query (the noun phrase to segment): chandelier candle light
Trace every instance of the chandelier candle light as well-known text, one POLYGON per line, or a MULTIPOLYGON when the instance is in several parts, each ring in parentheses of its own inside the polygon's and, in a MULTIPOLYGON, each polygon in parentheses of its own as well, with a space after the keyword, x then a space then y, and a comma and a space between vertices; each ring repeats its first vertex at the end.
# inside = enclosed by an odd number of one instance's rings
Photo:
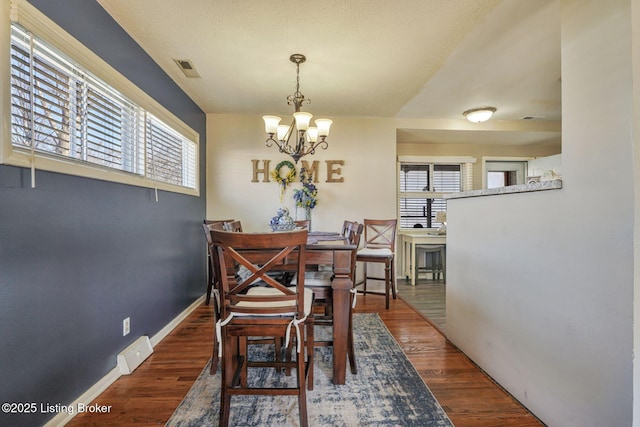
POLYGON ((317 147, 325 149, 329 146, 326 140, 333 120, 322 118, 315 120, 316 127, 309 126, 313 114, 300 111, 302 104, 311 102, 300 91, 300 79, 299 74, 300 64, 306 62, 306 57, 301 54, 294 54, 290 56, 290 61, 296 64, 297 74, 296 90, 294 94, 287 97, 287 101, 289 105, 294 105, 295 111, 293 115, 294 118, 291 125, 280 125, 281 118, 276 116, 262 116, 265 123, 265 128, 268 138, 265 143, 269 148, 275 143, 281 153, 285 153, 291 156, 294 160, 296 164, 300 158, 308 154, 314 155, 317 147), (290 145, 289 141, 294 131, 294 126, 297 133, 297 141, 294 146, 290 145))

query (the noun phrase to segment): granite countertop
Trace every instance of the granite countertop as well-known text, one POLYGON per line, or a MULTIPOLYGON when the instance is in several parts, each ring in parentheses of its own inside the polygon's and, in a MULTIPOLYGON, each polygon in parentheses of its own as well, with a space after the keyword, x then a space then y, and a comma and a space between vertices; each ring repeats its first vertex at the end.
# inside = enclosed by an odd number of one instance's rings
POLYGON ((496 195, 505 194, 522 193, 558 189, 562 189, 562 180, 558 179, 554 180, 544 181, 539 182, 503 187, 488 189, 473 190, 471 191, 449 194, 444 196, 445 199, 451 199, 475 197, 496 195))

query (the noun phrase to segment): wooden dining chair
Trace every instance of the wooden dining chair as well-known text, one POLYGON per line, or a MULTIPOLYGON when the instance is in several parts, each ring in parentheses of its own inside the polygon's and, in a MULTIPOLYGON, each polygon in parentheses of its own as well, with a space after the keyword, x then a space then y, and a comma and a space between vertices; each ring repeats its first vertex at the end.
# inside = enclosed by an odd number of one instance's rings
POLYGON ((389 309, 391 293, 396 300, 394 257, 395 249, 395 242, 397 219, 380 220, 374 219, 364 219, 364 232, 365 240, 363 248, 359 250, 356 257, 357 261, 363 263, 363 280, 357 284, 363 286, 363 294, 369 293, 385 295, 386 309, 389 309), (380 263, 384 264, 384 278, 377 276, 372 276, 368 274, 367 267, 368 263, 380 263), (379 292, 367 291, 367 280, 375 280, 384 281, 385 290, 384 293, 379 292))
MULTIPOLYGON (((208 306, 211 299, 211 292, 214 288, 215 277, 211 268, 212 264, 210 247, 209 246, 211 243, 211 237, 209 234, 209 229, 203 227, 205 237, 207 241, 207 296, 205 302, 208 306)), ((220 230, 224 230, 224 223, 233 221, 233 218, 229 219, 204 219, 204 225, 210 225, 217 224, 215 229, 220 230)))
MULTIPOLYGON (((208 280, 206 300, 206 305, 209 305, 212 293, 213 295, 213 308, 214 324, 219 319, 220 313, 220 296, 219 292, 220 286, 220 279, 221 275, 218 269, 218 264, 215 260, 216 255, 213 246, 213 241, 211 235, 211 230, 223 230, 223 221, 213 221, 207 222, 206 220, 202 226, 207 243, 208 263, 208 280)), ((218 352, 216 339, 214 340, 212 356, 212 361, 210 370, 211 374, 217 373, 218 359, 218 352)))
POLYGON ((239 233, 223 231, 211 231, 212 238, 221 275, 221 316, 216 325, 216 336, 220 339, 222 368, 220 415, 220 426, 228 426, 231 401, 233 395, 296 395, 298 399, 300 426, 307 426, 306 388, 312 389, 312 382, 307 382, 307 376, 313 368, 313 291, 304 288, 304 279, 306 255, 307 229, 280 233, 239 233), (247 347, 249 337, 276 337, 287 340, 291 334, 295 337, 297 354, 295 358, 270 361, 251 360, 247 347), (249 368, 272 367, 296 370, 297 386, 289 388, 276 387, 272 388, 248 386, 249 368), (275 280, 268 272, 289 270, 301 277, 296 286, 288 286, 275 280), (240 265, 251 271, 251 276, 239 283, 236 279, 235 272, 240 265), (254 286, 256 280, 260 281, 260 286, 254 286))
POLYGON ((204 220, 204 224, 210 224, 222 222, 223 223, 229 222, 233 222, 235 220, 232 218, 230 219, 215 219, 209 220, 211 219, 206 219, 204 220))
POLYGON ((235 221, 230 221, 224 222, 224 229, 227 231, 237 232, 241 232, 243 231, 241 221, 239 220, 233 220, 235 221))
POLYGON ((218 288, 215 286, 217 278, 213 270, 212 249, 212 243, 210 233, 210 231, 215 229, 220 230, 224 230, 224 222, 230 220, 205 220, 202 226, 207 244, 207 288, 205 304, 208 305, 210 304, 211 295, 213 290, 218 288))
POLYGON ((294 223, 297 227, 302 228, 309 230, 310 224, 310 220, 295 220, 294 223))

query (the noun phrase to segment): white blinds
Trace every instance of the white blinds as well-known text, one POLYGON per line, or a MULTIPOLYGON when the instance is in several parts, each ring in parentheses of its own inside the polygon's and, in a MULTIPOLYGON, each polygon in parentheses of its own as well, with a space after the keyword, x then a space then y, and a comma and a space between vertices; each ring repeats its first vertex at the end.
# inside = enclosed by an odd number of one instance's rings
POLYGON ((12 146, 50 155, 60 156, 138 175, 161 182, 193 189, 197 188, 197 144, 165 124, 95 76, 17 24, 13 23, 11 39, 11 99, 12 146))
POLYGON ((409 228, 420 226, 429 228, 438 227, 443 224, 435 221, 436 213, 440 211, 446 211, 446 201, 442 196, 451 193, 470 190, 472 186, 472 163, 458 163, 454 164, 442 163, 426 163, 400 162, 398 184, 399 182, 398 196, 400 228, 409 228))
POLYGON ((159 181, 195 188, 195 175, 196 145, 190 141, 186 141, 181 136, 152 115, 147 113, 146 127, 147 166, 153 178, 159 181))

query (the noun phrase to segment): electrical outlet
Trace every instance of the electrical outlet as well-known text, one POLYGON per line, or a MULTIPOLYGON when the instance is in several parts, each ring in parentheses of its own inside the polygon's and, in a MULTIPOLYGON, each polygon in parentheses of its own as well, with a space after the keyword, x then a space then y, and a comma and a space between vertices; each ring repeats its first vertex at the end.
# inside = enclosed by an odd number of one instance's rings
POLYGON ((128 317, 123 320, 123 336, 125 336, 129 334, 130 332, 130 318, 128 317))

